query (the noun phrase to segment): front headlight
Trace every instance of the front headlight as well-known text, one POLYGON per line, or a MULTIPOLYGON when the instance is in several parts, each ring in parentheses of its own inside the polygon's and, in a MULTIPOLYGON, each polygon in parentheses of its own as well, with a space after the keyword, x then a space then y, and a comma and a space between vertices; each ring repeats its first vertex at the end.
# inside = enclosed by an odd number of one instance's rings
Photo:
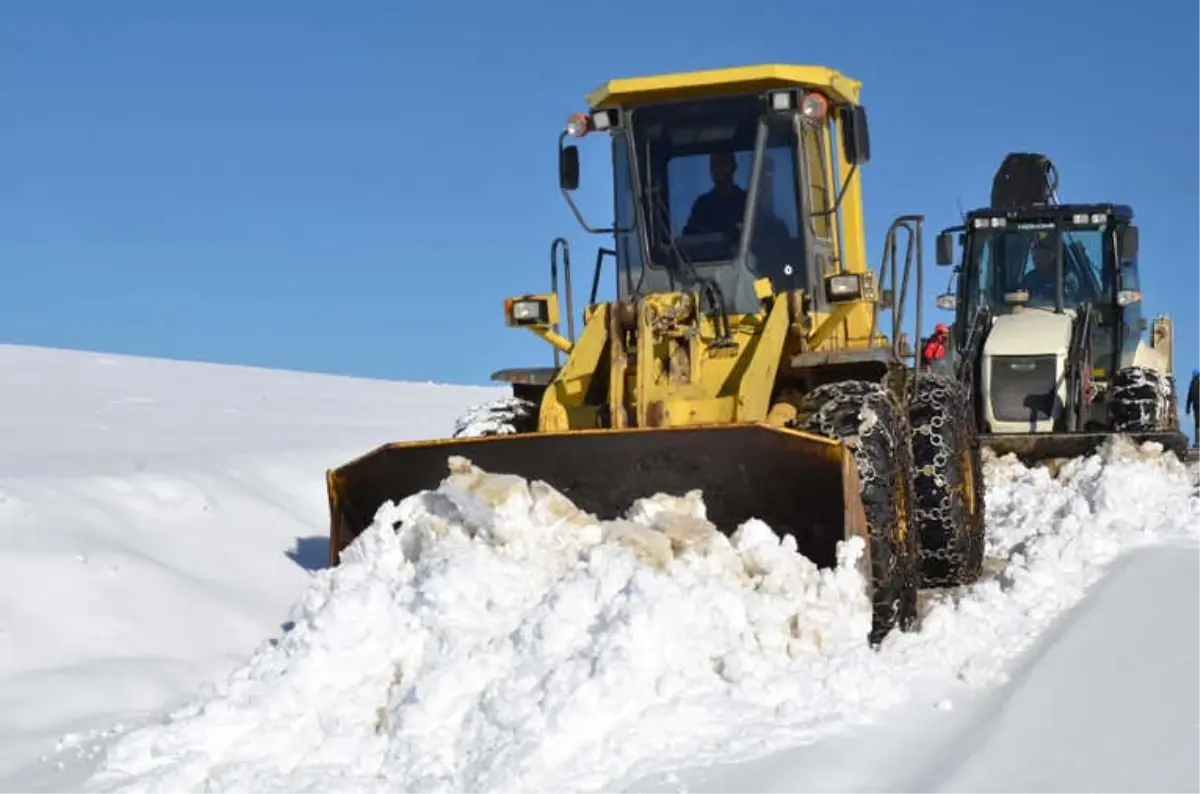
POLYGON ((826 296, 830 302, 840 302, 858 299, 862 293, 862 284, 859 274, 842 274, 828 277, 825 282, 826 296))
POLYGON ((519 323, 526 323, 537 322, 545 317, 545 306, 544 302, 536 300, 524 300, 514 302, 512 308, 512 315, 513 320, 519 323))
POLYGON ((1123 308, 1132 305, 1141 301, 1142 297, 1142 293, 1137 290, 1127 290, 1119 290, 1116 295, 1117 305, 1123 308))
POLYGON ((556 300, 554 294, 525 294, 504 299, 505 322, 510 326, 531 327, 553 327, 559 320, 556 300))

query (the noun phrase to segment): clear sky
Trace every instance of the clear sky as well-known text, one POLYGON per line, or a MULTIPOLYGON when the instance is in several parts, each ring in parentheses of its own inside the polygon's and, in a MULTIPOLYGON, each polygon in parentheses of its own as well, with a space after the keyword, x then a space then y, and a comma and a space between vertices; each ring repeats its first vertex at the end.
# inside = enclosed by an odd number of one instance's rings
MULTIPOLYGON (((597 240, 580 230, 556 188, 555 140, 569 113, 582 108, 584 94, 611 77, 762 62, 824 63, 861 79, 871 122, 873 159, 864 172, 869 250, 877 262, 887 222, 901 212, 927 215, 927 309, 949 274, 933 267, 933 235, 959 220, 957 205, 985 205, 993 172, 1006 151, 1046 151, 1060 168, 1063 200, 1113 200, 1136 207, 1148 313, 1169 312, 1177 321, 1176 365, 1184 385, 1197 359, 1198 281, 1197 7, 1194 0, 1089 0, 756 2, 485 2, 193 0, 4 0, 0 5, 0 165, 0 341, 408 379, 482 383, 499 367, 550 363, 551 351, 530 335, 503 327, 501 301, 508 294, 546 289, 549 241, 562 234, 572 242, 579 303, 583 303, 597 240)), ((596 224, 612 219, 601 151, 584 143, 583 206, 596 224)))

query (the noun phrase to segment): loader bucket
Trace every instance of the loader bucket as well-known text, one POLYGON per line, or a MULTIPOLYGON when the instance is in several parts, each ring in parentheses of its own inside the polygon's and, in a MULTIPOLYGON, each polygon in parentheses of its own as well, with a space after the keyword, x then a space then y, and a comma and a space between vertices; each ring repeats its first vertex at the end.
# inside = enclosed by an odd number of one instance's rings
POLYGON ((981 445, 999 456, 1012 453, 1023 463, 1030 465, 1049 460, 1074 458, 1094 454, 1100 446, 1115 436, 1124 436, 1137 445, 1147 442, 1154 442, 1162 445, 1165 451, 1175 454, 1181 461, 1185 461, 1188 450, 1188 438, 1180 431, 1155 431, 1135 433, 1094 432, 1069 433, 980 435, 981 445))
MULTIPOLYGON (((821 568, 835 565, 837 542, 854 535, 866 536, 866 525, 853 458, 839 442, 806 433, 762 424, 701 427, 576 430, 562 433, 538 433, 385 445, 326 474, 331 518, 330 565, 338 565, 341 551, 372 523, 377 510, 387 501, 397 502, 419 491, 436 488, 449 472, 448 457, 463 456, 487 472, 512 474, 550 484, 581 508, 602 519, 619 518, 637 499, 661 492, 680 496, 693 489, 701 489, 710 521, 728 535, 747 519, 758 517, 779 533, 796 536, 798 550, 821 568)), ((869 571, 869 558, 865 554, 860 569, 869 571)))

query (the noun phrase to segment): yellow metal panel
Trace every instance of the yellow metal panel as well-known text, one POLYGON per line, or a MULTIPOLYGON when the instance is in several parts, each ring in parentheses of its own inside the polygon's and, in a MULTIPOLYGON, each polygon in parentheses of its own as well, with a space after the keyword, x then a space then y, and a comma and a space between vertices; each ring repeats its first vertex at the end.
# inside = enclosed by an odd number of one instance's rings
POLYGON ((662 419, 659 427, 715 426, 727 426, 733 422, 736 405, 733 397, 725 396, 712 398, 696 397, 685 395, 669 395, 658 404, 662 419))
POLYGON ((667 101, 699 96, 755 92, 775 88, 800 87, 822 90, 836 104, 857 104, 861 83, 830 68, 817 65, 764 64, 638 77, 613 79, 586 96, 587 103, 593 109, 614 107, 648 102, 667 101))
MULTIPOLYGON (((843 237, 842 242, 844 272, 861 273, 869 268, 866 254, 861 185, 862 168, 855 168, 846 188, 839 214, 842 216, 843 237)), ((846 175, 851 171, 851 164, 846 161, 843 147, 835 145, 839 183, 839 187, 846 182, 846 175)))
POLYGON ((553 330, 548 328, 542 328, 535 326, 528 326, 529 330, 542 339, 563 352, 569 354, 571 353, 573 345, 570 341, 553 330))
POLYGON ((562 431, 570 428, 572 424, 571 419, 572 411, 569 411, 566 405, 558 399, 556 392, 552 387, 543 392, 543 398, 539 408, 538 425, 540 431, 562 431))
POLYGON ((828 214, 836 194, 827 190, 827 176, 834 166, 832 160, 822 160, 822 153, 827 137, 828 121, 818 126, 809 127, 801 136, 800 145, 801 156, 806 158, 808 166, 808 183, 800 187, 808 192, 809 204, 813 213, 811 223, 819 237, 831 238, 835 235, 832 230, 836 213, 828 214))
MULTIPOLYGON (((845 192, 840 211, 842 231, 841 246, 843 271, 850 273, 862 273, 871 269, 866 250, 864 217, 862 199, 861 168, 854 168, 845 192)), ((858 303, 845 318, 844 336, 850 340, 856 340, 861 344, 868 343, 873 314, 873 306, 869 303, 858 303)), ((836 153, 839 182, 844 184, 852 166, 846 161, 843 146, 833 146, 836 153)))
MULTIPOLYGON (((670 393, 670 383, 663 384, 659 389, 659 381, 670 378, 660 370, 659 347, 668 347, 673 340, 668 340, 660 344, 652 327, 653 313, 660 304, 668 305, 673 295, 663 296, 649 296, 638 305, 636 349, 636 369, 634 393, 636 397, 635 423, 640 427, 659 426, 671 423, 670 418, 660 414, 656 419, 650 415, 651 403, 661 407, 663 392, 670 393)), ((668 349, 664 355, 671 355, 668 349)))
POLYGON ((737 394, 737 418, 742 421, 765 422, 789 327, 789 320, 786 300, 780 299, 773 303, 761 331, 755 340, 749 354, 749 360, 739 379, 737 394))
MULTIPOLYGON (((697 314, 696 297, 682 292, 647 295, 638 303, 636 346, 624 352, 613 313, 607 320, 609 328, 606 340, 610 353, 610 368, 606 402, 612 415, 611 427, 637 427, 693 426, 720 423, 765 421, 770 399, 788 335, 790 317, 786 300, 775 300, 760 313, 730 316, 731 346, 716 346, 718 331, 714 318, 697 314)), ((573 414, 570 427, 582 427, 573 414)))
POLYGON ((609 363, 608 404, 611 427, 620 429, 629 425, 628 418, 625 408, 625 396, 628 359, 623 337, 620 328, 620 318, 611 303, 604 315, 604 320, 608 333, 610 359, 609 363))
POLYGON ((696 298, 676 293, 646 296, 639 306, 635 373, 629 384, 635 421, 638 426, 660 427, 734 421, 736 408, 732 393, 727 388, 745 353, 750 349, 763 321, 761 315, 733 316, 729 317, 734 346, 729 348, 713 347, 718 332, 713 319, 702 315, 696 317, 696 298), (693 335, 693 322, 699 331, 693 335))
MULTIPOLYGON (((825 188, 831 205, 840 193, 841 184, 838 177, 841 148, 840 135, 834 135, 833 122, 834 115, 832 113, 824 124, 822 141, 824 160, 827 166, 824 175, 826 182, 825 188)), ((832 254, 834 261, 830 266, 837 266, 843 255, 842 239, 844 232, 841 221, 843 210, 840 205, 830 220, 832 228, 832 254)), ((840 133, 840 126, 836 132, 840 133)))
POLYGON ((755 295, 760 301, 770 297, 774 294, 774 288, 770 279, 763 277, 755 280, 754 285, 755 295))
MULTIPOLYGON (((858 306, 869 305, 858 302, 847 302, 835 304, 833 311, 826 315, 808 336, 807 342, 809 350, 819 350, 829 341, 837 341, 837 332, 841 330, 840 325, 853 313, 858 306)), ((832 344, 826 347, 837 347, 832 344)))
POLYGON ((544 393, 539 412, 539 429, 543 431, 560 430, 594 424, 595 409, 585 404, 585 400, 597 373, 608 338, 607 320, 609 308, 606 304, 598 311, 591 314, 563 367, 544 393))

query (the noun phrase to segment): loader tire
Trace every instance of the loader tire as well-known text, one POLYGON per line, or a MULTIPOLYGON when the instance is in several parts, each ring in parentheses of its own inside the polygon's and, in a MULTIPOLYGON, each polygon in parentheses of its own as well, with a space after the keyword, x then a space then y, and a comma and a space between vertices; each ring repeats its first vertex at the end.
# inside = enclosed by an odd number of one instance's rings
POLYGON ((538 419, 538 405, 529 400, 514 396, 516 395, 471 407, 456 420, 452 438, 466 438, 528 433, 536 431, 538 419))
POLYGON ((919 376, 915 393, 909 406, 909 419, 911 427, 915 501, 913 526, 919 537, 918 554, 921 586, 937 588, 962 586, 975 582, 981 574, 985 547, 985 506, 980 444, 973 421, 971 405, 965 389, 953 379, 941 374, 926 372, 919 376))
POLYGON ((910 530, 910 513, 913 502, 908 424, 902 410, 892 395, 880 384, 868 381, 843 381, 817 387, 800 401, 793 426, 830 438, 839 439, 849 447, 855 460, 867 523, 871 558, 871 594, 873 617, 869 641, 876 646, 894 628, 908 630, 916 619, 919 576, 917 565, 916 533, 910 530))
POLYGON ((1113 378, 1109 407, 1110 420, 1113 430, 1119 433, 1151 432, 1173 428, 1176 423, 1170 421, 1175 401, 1173 378, 1146 367, 1134 366, 1120 369, 1113 378))

